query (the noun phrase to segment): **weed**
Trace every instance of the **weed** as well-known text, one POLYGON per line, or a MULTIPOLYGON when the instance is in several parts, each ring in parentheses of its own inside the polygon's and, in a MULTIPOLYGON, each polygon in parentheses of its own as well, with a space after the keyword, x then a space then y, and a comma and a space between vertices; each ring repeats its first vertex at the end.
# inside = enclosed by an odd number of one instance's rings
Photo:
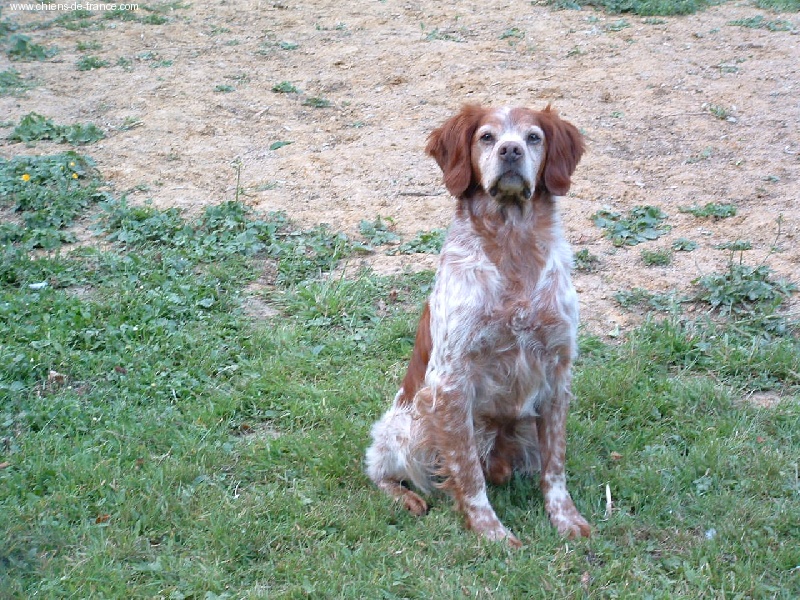
POLYGON ((611 14, 630 13, 645 16, 664 16, 692 14, 716 3, 715 0, 548 0, 557 8, 578 10, 585 5, 599 8, 611 14))
POLYGON ((508 40, 508 45, 513 46, 517 44, 517 43, 525 38, 525 32, 515 27, 513 27, 504 31, 500 36, 500 40, 508 40))
POLYGON ((84 42, 79 40, 76 45, 76 50, 80 52, 95 51, 102 49, 102 44, 97 41, 90 41, 84 42))
POLYGON ((672 249, 677 251, 681 251, 690 252, 694 250, 698 247, 698 243, 694 241, 687 238, 677 238, 672 244, 672 249))
POLYGON ((30 113, 21 119, 8 139, 12 141, 29 142, 43 140, 49 140, 59 143, 68 143, 74 145, 83 145, 95 142, 105 137, 104 132, 92 123, 84 125, 79 124, 69 125, 57 125, 51 120, 36 113, 30 113))
POLYGON ((168 59, 163 59, 159 60, 154 60, 149 62, 149 67, 154 69, 157 68, 171 67, 174 64, 172 60, 168 59))
POLYGON ((120 131, 129 131, 135 128, 142 126, 143 122, 139 119, 131 116, 127 116, 123 121, 117 128, 120 131))
MULTIPOLYGON (((33 157, 20 156, 9 160, 0 159, 0 202, 9 206, 21 217, 23 229, 14 229, 13 241, 21 243, 28 247, 42 247, 50 250, 75 239, 64 231, 86 207, 103 199, 105 195, 99 191, 99 185, 93 177, 92 163, 88 159, 73 152, 63 154, 33 157)), ((9 236, 8 228, 4 235, 9 236)))
POLYGON ((619 291, 614 294, 614 298, 622 308, 629 308, 638 307, 650 310, 676 312, 678 312, 679 303, 684 301, 672 293, 662 294, 655 294, 644 288, 636 288, 629 290, 619 291))
POLYGON ((726 242, 713 246, 717 249, 728 250, 732 252, 741 252, 753 249, 752 248, 752 243, 748 240, 736 240, 731 242, 726 242))
POLYGON ((101 28, 98 24, 93 21, 92 17, 96 14, 86 9, 77 9, 61 14, 50 22, 44 23, 38 26, 42 28, 57 27, 61 27, 70 31, 78 31, 85 30, 90 28, 97 29, 101 28))
POLYGON ((686 162, 688 164, 692 164, 703 161, 708 160, 713 156, 714 152, 712 148, 708 147, 698 153, 693 154, 686 162))
POLYGON ((110 65, 109 61, 93 56, 84 56, 76 62, 76 68, 80 71, 87 71, 107 67, 110 65))
POLYGON ((393 220, 389 218, 384 219, 378 216, 372 221, 362 220, 359 225, 359 232, 369 245, 376 246, 391 244, 399 240, 399 236, 390 229, 393 225, 393 220))
POLYGON ((191 7, 191 4, 184 2, 181 0, 171 0, 142 6, 143 9, 149 12, 159 14, 168 14, 177 10, 186 9, 191 7))
POLYGON ((607 31, 617 32, 630 27, 630 23, 625 19, 621 19, 610 23, 606 27, 607 31))
POLYGON ((291 93, 298 94, 302 92, 290 82, 284 81, 274 85, 273 84, 272 91, 278 93, 291 93))
POLYGON ((598 270, 600 263, 600 259, 596 256, 591 254, 588 249, 584 248, 574 254, 574 262, 576 270, 582 272, 594 272, 598 270))
POLYGON ((766 29, 773 32, 782 31, 791 31, 793 27, 791 22, 783 20, 773 20, 775 21, 766 20, 763 15, 758 15, 753 17, 736 20, 728 22, 728 25, 756 29, 766 29))
POLYGON ((170 20, 165 16, 160 14, 152 14, 144 16, 138 19, 139 22, 143 24, 154 25, 161 25, 166 23, 170 20))
POLYGON ((773 10, 777 11, 794 12, 800 11, 800 0, 757 0, 755 4, 758 8, 773 10))
POLYGON ((332 106, 331 102, 326 99, 318 97, 311 97, 304 100, 302 104, 305 106, 316 108, 327 108, 332 106))
POLYGON ((293 141, 277 141, 273 143, 269 146, 269 150, 273 151, 281 148, 285 146, 289 145, 293 143, 293 141))
POLYGON ((672 263, 672 253, 668 250, 650 250, 644 249, 641 253, 642 262, 647 266, 666 266, 672 263))
POLYGON ((233 81, 239 84, 246 84, 250 82, 250 76, 245 73, 240 73, 233 75, 226 75, 225 78, 233 81))
POLYGON ((8 69, 8 70, 0 72, 0 96, 4 96, 17 95, 33 87, 32 83, 22 78, 19 72, 13 69, 8 69))
POLYGON ((46 48, 38 44, 32 42, 30 37, 20 34, 12 34, 9 39, 9 44, 7 50, 8 55, 11 60, 26 61, 42 61, 53 56, 58 53, 58 48, 46 48))
POLYGON ((427 231, 422 231, 418 232, 415 238, 407 242, 402 243, 396 248, 391 249, 386 253, 391 255, 398 254, 409 254, 420 253, 437 254, 440 252, 446 236, 446 230, 437 228, 427 231))
POLYGON ((130 21, 139 21, 135 10, 120 7, 116 7, 111 10, 108 10, 103 13, 103 17, 107 20, 130 21))
POLYGON ((426 28, 424 24, 420 24, 421 31, 424 36, 425 41, 446 41, 460 43, 466 42, 466 37, 463 35, 464 31, 460 32, 449 30, 440 30, 439 28, 435 28, 426 32, 426 28))
POLYGON ((226 84, 219 84, 214 87, 214 92, 219 93, 228 93, 232 92, 236 90, 236 88, 230 85, 226 84))
POLYGON ((723 204, 711 202, 702 207, 697 206, 685 207, 679 207, 679 211, 683 213, 688 213, 699 218, 710 218, 719 219, 731 217, 737 215, 737 209, 735 205, 731 204, 723 204))
POLYGON ((618 213, 603 209, 593 215, 592 219, 595 224, 605 230, 605 235, 610 238, 614 246, 635 245, 650 240, 655 240, 669 231, 669 226, 661 224, 667 215, 658 208, 651 206, 640 206, 631 210, 628 217, 624 218, 618 213))
POLYGON ((706 107, 710 113, 718 119, 723 120, 729 120, 733 119, 731 114, 731 110, 724 107, 720 105, 714 104, 710 104, 706 107))
POLYGON ((754 267, 732 261, 726 271, 702 276, 693 282, 701 288, 697 299, 710 305, 712 309, 724 315, 739 315, 768 314, 772 312, 797 289, 795 284, 787 281, 774 279, 770 268, 764 264, 754 267))

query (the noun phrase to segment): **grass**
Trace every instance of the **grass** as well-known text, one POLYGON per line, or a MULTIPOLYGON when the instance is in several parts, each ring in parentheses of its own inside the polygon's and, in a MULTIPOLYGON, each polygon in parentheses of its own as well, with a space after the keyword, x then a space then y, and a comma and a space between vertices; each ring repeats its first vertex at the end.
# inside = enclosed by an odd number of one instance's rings
MULTIPOLYGON (((361 464, 371 425, 393 396, 411 350, 420 305, 430 289, 432 273, 387 278, 350 267, 366 244, 407 253, 440 251, 445 232, 431 229, 400 246, 386 217, 361 222, 358 242, 328 227, 298 228, 282 213, 258 214, 237 202, 220 202, 188 217, 178 210, 136 206, 112 195, 87 155, 72 152, 0 159, 0 598, 490 598, 795 598, 800 596, 800 401, 800 345, 797 326, 780 310, 794 285, 777 279, 766 266, 735 265, 698 282, 693 316, 673 314, 676 300, 638 289, 616 295, 621 305, 671 313, 651 318, 613 344, 584 334, 575 374, 567 464, 573 496, 595 528, 591 540, 564 541, 549 527, 536 483, 520 478, 489 492, 499 515, 527 545, 516 553, 466 532, 448 500, 434 496, 430 515, 412 519, 369 484, 361 464), (771 399, 775 407, 764 410, 747 400, 753 395, 771 399), (271 309, 256 318, 248 308, 254 299, 271 309), (77 239, 91 224, 94 237, 77 239), (607 515, 606 488, 614 501, 607 515)), ((649 239, 664 229, 663 215, 644 206, 640 212, 602 218, 622 228, 618 239, 649 239)), ((60 126, 42 117, 26 129, 34 142, 60 126)), ((575 256, 578 269, 596 270, 600 260, 586 251, 575 256)), ((76 13, 62 26, 78 28, 100 17, 76 13)), ((185 6, 177 2, 143 9, 160 17, 185 6)), ((21 78, 11 75, 7 86, 17 94, 21 78)), ((430 39, 448 39, 446 32, 433 31, 430 39)), ((272 151, 292 142, 275 141, 272 151)))
MULTIPOLYGON (((100 243, 35 251, 31 242, 44 232, 36 221, 18 225, 18 236, 2 237, 0 279, 0 585, 5 597, 251 598, 264 597, 659 597, 797 597, 800 559, 800 484, 797 473, 800 450, 800 350, 796 335, 754 335, 732 322, 670 318, 648 321, 615 346, 584 336, 575 376, 568 467, 574 497, 596 528, 590 540, 564 541, 549 527, 535 483, 521 478, 490 493, 501 518, 527 543, 518 553, 463 531, 457 515, 441 497, 423 520, 405 514, 366 481, 361 463, 370 425, 387 406, 411 349, 419 306, 430 287, 431 273, 388 279, 366 270, 345 279, 337 269, 357 245, 329 228, 297 229, 280 212, 261 216, 234 202, 224 202, 189 220, 177 210, 132 205, 99 192, 102 186, 86 157, 68 153, 0 162, 3 205, 23 216, 49 209, 30 201, 66 189, 62 231, 93 214, 100 243), (275 317, 254 319, 242 307, 260 276, 260 298, 275 310, 275 317), (766 411, 742 399, 753 392, 787 399, 766 411), (611 491, 614 510, 606 516, 605 487, 611 491)), ((373 235, 382 235, 385 221, 375 218, 373 235)))

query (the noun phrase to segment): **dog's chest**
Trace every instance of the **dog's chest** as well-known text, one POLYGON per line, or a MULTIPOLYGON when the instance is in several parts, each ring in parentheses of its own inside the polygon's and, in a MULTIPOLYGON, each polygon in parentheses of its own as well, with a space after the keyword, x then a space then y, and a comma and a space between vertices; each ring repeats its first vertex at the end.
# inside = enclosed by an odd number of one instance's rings
POLYGON ((505 269, 480 252, 467 253, 459 248, 446 248, 431 300, 433 348, 430 367, 437 375, 470 392, 477 412, 495 416, 506 415, 510 418, 535 414, 536 406, 552 387, 553 374, 560 361, 569 360, 574 353, 577 318, 577 298, 569 276, 569 250, 565 246, 552 249, 537 266, 521 264, 512 270, 505 269))

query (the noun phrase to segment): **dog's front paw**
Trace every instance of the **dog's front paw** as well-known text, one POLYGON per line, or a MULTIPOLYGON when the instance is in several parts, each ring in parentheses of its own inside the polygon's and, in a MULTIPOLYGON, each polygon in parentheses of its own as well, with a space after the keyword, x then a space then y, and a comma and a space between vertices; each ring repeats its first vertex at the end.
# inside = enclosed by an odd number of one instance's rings
POLYGON ((581 537, 591 537, 591 527, 584 517, 578 511, 573 505, 571 508, 550 512, 550 521, 556 528, 559 534, 570 539, 581 537))
POLYGON ((428 513, 428 506, 424 499, 412 491, 406 489, 400 499, 405 509, 409 511, 413 515, 418 517, 423 516, 428 513))
POLYGON ((467 523, 467 527, 490 541, 500 541, 504 540, 513 548, 519 548, 523 545, 518 538, 501 523, 492 510, 488 511, 476 511, 466 515, 467 523))

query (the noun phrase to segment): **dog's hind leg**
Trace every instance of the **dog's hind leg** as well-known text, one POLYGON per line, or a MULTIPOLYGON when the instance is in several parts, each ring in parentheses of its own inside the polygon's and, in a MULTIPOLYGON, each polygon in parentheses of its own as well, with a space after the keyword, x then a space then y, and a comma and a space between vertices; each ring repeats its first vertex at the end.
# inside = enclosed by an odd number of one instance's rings
POLYGON ((410 480, 423 489, 429 488, 427 474, 421 473, 419 464, 414 455, 414 441, 417 434, 412 406, 401 406, 396 402, 372 428, 373 443, 366 452, 366 473, 377 486, 389 495, 397 500, 410 512, 416 516, 421 516, 427 513, 428 507, 424 499, 403 484, 410 480))

